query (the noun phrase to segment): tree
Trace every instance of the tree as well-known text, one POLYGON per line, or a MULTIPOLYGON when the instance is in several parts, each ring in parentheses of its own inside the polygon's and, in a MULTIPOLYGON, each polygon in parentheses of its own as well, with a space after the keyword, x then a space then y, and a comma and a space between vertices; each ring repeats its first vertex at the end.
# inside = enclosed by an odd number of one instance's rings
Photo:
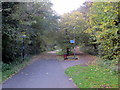
POLYGON ((3 30, 2 34, 3 50, 2 48, 3 54, 3 62, 8 63, 9 63, 16 60, 21 57, 22 49, 22 38, 21 36, 25 34, 26 36, 25 40, 24 38, 25 44, 25 54, 28 55, 40 53, 45 52, 43 51, 47 50, 47 44, 45 40, 47 33, 53 30, 53 31, 56 29, 57 25, 57 17, 51 8, 52 4, 50 1, 45 1, 45 0, 42 2, 36 2, 38 3, 30 2, 23 3, 17 2, 18 3, 12 2, 2 2, 3 9, 2 12, 2 18, 3 25, 2 30, 3 30))
POLYGON ((77 45, 81 43, 87 43, 89 38, 89 35, 86 33, 84 31, 86 23, 83 17, 83 14, 81 12, 77 11, 72 11, 74 12, 64 14, 61 18, 60 22, 59 23, 60 31, 59 29, 59 34, 60 34, 57 39, 58 39, 57 41, 60 47, 66 52, 68 48, 71 49, 73 48, 73 44, 69 43, 71 42, 69 41, 74 39, 74 34, 75 36, 75 42, 76 42, 75 44, 77 45))
POLYGON ((114 22, 115 21, 119 22, 118 21, 118 7, 119 9, 118 4, 119 6, 118 2, 103 2, 105 3, 101 2, 94 2, 90 8, 90 11, 88 15, 89 17, 89 21, 88 23, 89 27, 86 31, 86 32, 92 34, 90 35, 94 36, 96 41, 94 43, 98 44, 99 55, 103 57, 105 59, 113 60, 114 59, 118 59, 118 52, 119 54, 118 48, 119 50, 118 45, 119 40, 118 36, 118 32, 119 28, 118 30, 119 25, 116 26, 114 22))

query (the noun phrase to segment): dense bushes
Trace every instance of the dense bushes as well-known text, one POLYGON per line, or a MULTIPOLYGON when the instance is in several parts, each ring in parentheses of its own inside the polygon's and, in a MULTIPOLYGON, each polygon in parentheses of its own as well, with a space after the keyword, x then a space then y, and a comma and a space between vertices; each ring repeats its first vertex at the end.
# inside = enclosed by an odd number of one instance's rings
POLYGON ((78 11, 83 13, 83 17, 86 22, 86 25, 84 29, 84 32, 89 34, 90 35, 87 44, 82 44, 84 47, 82 49, 90 54, 92 50, 92 53, 96 54, 96 53, 104 59, 107 60, 113 60, 117 59, 118 61, 119 51, 119 43, 120 41, 118 36, 119 32, 120 25, 119 20, 120 22, 119 13, 120 8, 119 4, 120 2, 91 2, 87 2, 83 4, 85 5, 81 7, 78 9, 78 11), (82 11, 85 10, 89 12, 82 11))
POLYGON ((103 60, 105 59, 101 60, 101 58, 97 58, 97 60, 96 64, 101 67, 106 69, 110 69, 108 70, 112 73, 118 74, 119 73, 118 68, 119 70, 118 64, 118 60, 103 60))
POLYGON ((120 49, 119 44, 120 40, 118 35, 120 31, 119 29, 120 27, 120 14, 119 12, 120 8, 119 4, 120 2, 94 2, 92 3, 85 3, 85 5, 86 6, 82 7, 90 11, 86 12, 85 12, 84 16, 86 21, 87 27, 85 30, 86 33, 89 33, 90 37, 88 44, 88 46, 85 45, 83 49, 85 51, 89 53, 91 53, 91 52, 95 54, 97 53, 100 57, 97 61, 96 63, 103 68, 108 69, 112 72, 114 73, 118 73, 118 68, 119 52, 120 54, 119 49, 120 49), (95 46, 95 48, 91 47, 94 46, 95 46), (89 5, 89 9, 88 7, 89 5))
POLYGON ((91 36, 92 36, 95 41, 91 42, 94 43, 98 45, 98 52, 99 54, 102 58, 111 60, 118 59, 119 48, 118 43, 119 43, 119 39, 118 35, 120 24, 116 25, 115 25, 114 21, 120 21, 118 17, 119 11, 118 12, 119 8, 119 3, 117 2, 111 3, 113 2, 108 3, 108 2, 101 3, 103 2, 95 2, 97 3, 92 3, 90 9, 89 13, 88 14, 88 20, 86 21, 90 21, 86 23, 89 25, 89 26, 87 30, 86 31, 88 34, 89 32, 91 36))
POLYGON ((80 51, 93 55, 98 55, 98 49, 96 49, 92 46, 94 45, 84 46, 86 45, 80 45, 80 51))

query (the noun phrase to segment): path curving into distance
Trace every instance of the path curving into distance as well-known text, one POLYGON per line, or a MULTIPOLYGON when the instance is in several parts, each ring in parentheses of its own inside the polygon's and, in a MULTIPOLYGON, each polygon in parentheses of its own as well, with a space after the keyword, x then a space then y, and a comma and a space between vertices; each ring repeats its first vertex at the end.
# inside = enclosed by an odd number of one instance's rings
POLYGON ((50 52, 44 55, 42 56, 44 57, 40 57, 36 58, 39 59, 35 61, 30 65, 25 68, 8 80, 2 85, 2 88, 77 88, 77 87, 73 82, 73 81, 69 79, 69 78, 64 72, 65 69, 71 66, 73 66, 79 64, 84 64, 89 61, 87 60, 85 60, 85 56, 84 55, 82 56, 83 55, 79 56, 82 58, 79 60, 75 60, 77 61, 72 60, 66 61, 68 60, 62 61, 58 61, 56 57, 55 52, 50 52))

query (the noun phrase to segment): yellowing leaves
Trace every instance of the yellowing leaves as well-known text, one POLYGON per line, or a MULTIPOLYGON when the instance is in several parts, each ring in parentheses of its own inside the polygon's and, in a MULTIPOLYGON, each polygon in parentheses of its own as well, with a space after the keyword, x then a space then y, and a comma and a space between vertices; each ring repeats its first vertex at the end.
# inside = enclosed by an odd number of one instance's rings
POLYGON ((108 10, 109 9, 104 9, 104 12, 107 12, 108 10))
POLYGON ((92 33, 91 29, 88 29, 83 32, 87 33, 92 33))

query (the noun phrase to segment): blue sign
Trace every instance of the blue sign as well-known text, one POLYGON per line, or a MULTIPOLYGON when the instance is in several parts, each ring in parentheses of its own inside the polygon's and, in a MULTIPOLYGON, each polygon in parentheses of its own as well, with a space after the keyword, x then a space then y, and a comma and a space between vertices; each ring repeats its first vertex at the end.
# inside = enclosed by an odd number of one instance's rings
POLYGON ((75 43, 75 40, 70 40, 70 43, 75 43))

